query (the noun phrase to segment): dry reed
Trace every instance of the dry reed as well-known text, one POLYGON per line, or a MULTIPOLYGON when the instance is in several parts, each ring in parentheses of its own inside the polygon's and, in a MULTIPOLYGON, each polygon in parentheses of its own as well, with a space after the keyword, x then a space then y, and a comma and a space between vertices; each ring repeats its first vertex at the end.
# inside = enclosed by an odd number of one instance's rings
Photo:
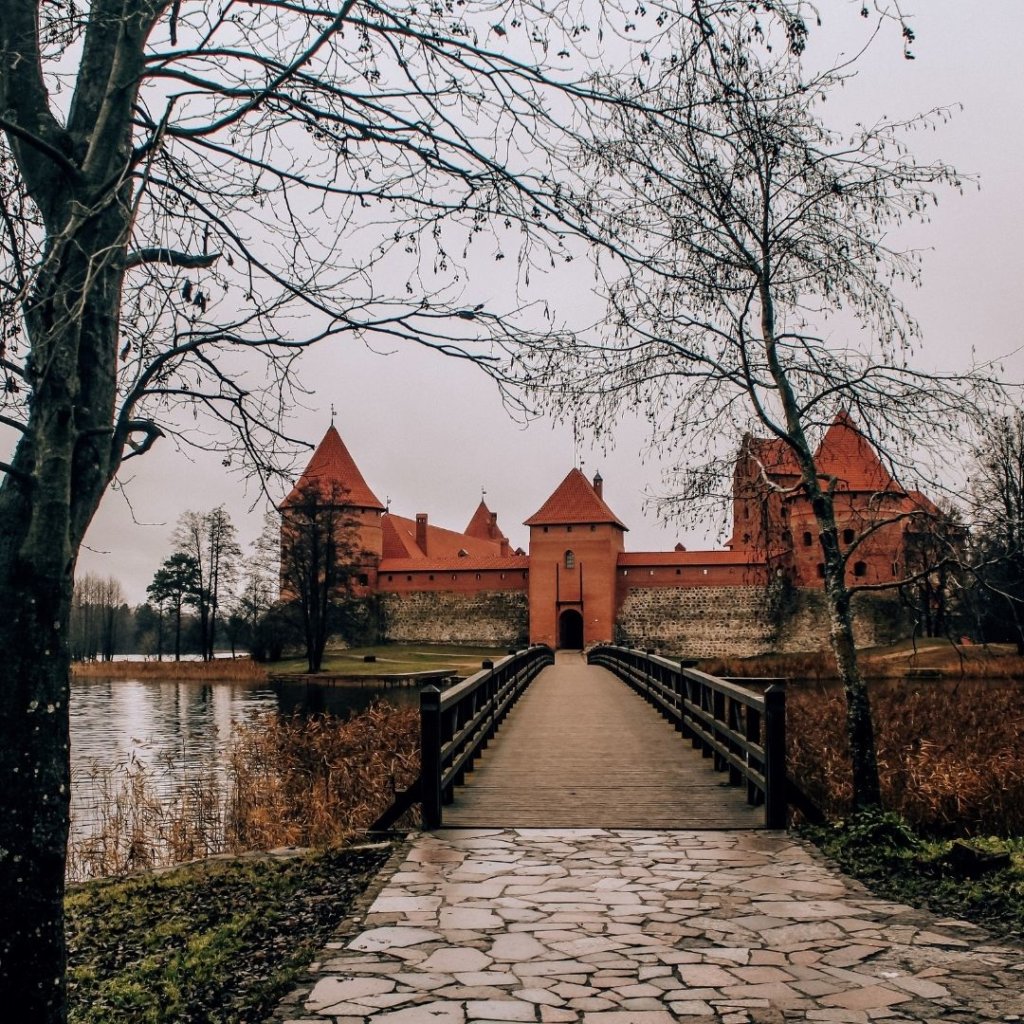
POLYGON ((286 845, 323 846, 340 842, 372 824, 392 802, 396 790, 409 786, 419 773, 419 726, 417 710, 379 703, 346 721, 326 716, 283 720, 271 713, 240 728, 231 747, 226 770, 214 763, 172 771, 133 760, 113 768, 88 767, 75 778, 76 787, 89 795, 76 799, 68 855, 68 880, 117 875, 190 861, 223 852, 237 853, 286 845))
POLYGON ((392 803, 396 790, 408 787, 419 773, 419 720, 416 708, 397 708, 381 702, 345 722, 326 716, 282 720, 273 714, 240 730, 231 754, 232 795, 229 824, 232 840, 239 848, 260 849, 283 845, 318 846, 338 842, 371 825, 392 803))
MULTIPOLYGON (((1007 680, 987 681, 967 679, 958 681, 874 682, 870 688, 884 804, 924 830, 941 834, 1024 834, 1024 682, 1007 680)), ((834 683, 791 687, 787 707, 787 741, 790 772, 809 796, 830 816, 840 816, 849 810, 852 788, 845 724, 845 704, 840 686, 834 683)))
POLYGON ((114 679, 192 681, 231 681, 261 683, 267 680, 266 668, 249 658, 217 658, 210 662, 196 661, 151 660, 145 661, 75 662, 72 667, 72 677, 114 679))

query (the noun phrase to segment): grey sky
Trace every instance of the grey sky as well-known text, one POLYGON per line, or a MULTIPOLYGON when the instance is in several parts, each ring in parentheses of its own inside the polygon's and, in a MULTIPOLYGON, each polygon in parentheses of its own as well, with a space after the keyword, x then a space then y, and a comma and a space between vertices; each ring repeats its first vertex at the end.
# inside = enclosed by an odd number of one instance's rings
MULTIPOLYGON (((913 13, 916 61, 903 60, 896 32, 888 32, 863 62, 858 77, 833 102, 837 122, 911 114, 934 106, 962 103, 964 109, 938 131, 913 137, 910 142, 921 158, 940 156, 981 180, 981 189, 944 197, 928 227, 907 236, 913 244, 926 246, 924 287, 907 297, 925 335, 919 366, 961 366, 973 347, 983 359, 1011 353, 1024 343, 1016 306, 1024 269, 1020 240, 1024 235, 1021 164, 1024 160, 1024 79, 1017 50, 1024 33, 1024 5, 1018 0, 990 0, 982 6, 957 0, 929 0, 913 13)), ((306 356, 302 378, 313 391, 307 409, 296 409, 291 430, 315 444, 329 424, 331 402, 337 407, 336 424, 372 488, 400 514, 427 512, 435 524, 462 529, 486 488, 486 500, 514 544, 527 544, 522 520, 534 512, 571 467, 577 454, 570 428, 538 420, 524 429, 508 418, 491 383, 476 370, 421 350, 376 354, 353 342, 331 342, 306 356)), ((164 441, 144 458, 130 461, 123 472, 124 493, 108 493, 88 535, 78 570, 119 577, 131 602, 141 601, 154 570, 169 552, 169 537, 181 511, 227 505, 246 544, 258 533, 264 504, 244 479, 227 474, 215 455, 184 455, 164 441)), ((636 423, 624 422, 613 451, 603 454, 583 445, 578 454, 588 475, 599 468, 605 479, 605 499, 630 528, 629 550, 664 550, 680 539, 690 547, 718 545, 721 523, 706 531, 661 526, 645 505, 645 493, 659 491, 662 466, 655 455, 642 456, 646 438, 636 423)), ((812 36, 812 60, 852 47, 856 7, 839 0, 822 0, 826 25, 812 36)), ((1024 380, 1024 356, 1016 352, 1005 362, 1008 379, 1024 380)))

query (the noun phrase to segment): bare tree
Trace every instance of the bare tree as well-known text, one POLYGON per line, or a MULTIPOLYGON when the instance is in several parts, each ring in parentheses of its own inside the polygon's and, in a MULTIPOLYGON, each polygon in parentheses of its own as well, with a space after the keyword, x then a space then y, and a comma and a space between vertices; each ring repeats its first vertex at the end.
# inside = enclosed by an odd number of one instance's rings
POLYGON ((319 672, 328 638, 339 622, 341 608, 352 598, 353 584, 363 554, 359 546, 358 523, 347 506, 347 493, 335 483, 327 487, 316 481, 307 481, 299 486, 281 507, 280 565, 282 600, 294 605, 301 621, 309 672, 319 672))
POLYGON ((902 517, 926 514, 925 507, 886 509, 884 492, 907 493, 899 478, 922 479, 929 442, 944 455, 954 446, 958 424, 968 425, 987 383, 981 378, 918 372, 911 365, 918 330, 895 290, 918 279, 916 253, 894 248, 892 231, 905 221, 926 220, 938 188, 960 186, 959 174, 943 163, 919 163, 905 146, 906 134, 948 116, 943 109, 906 122, 878 121, 843 134, 827 128, 820 107, 850 69, 806 75, 798 55, 774 43, 752 12, 728 28, 718 25, 693 42, 690 60, 668 65, 656 89, 642 95, 647 113, 638 117, 625 106, 611 110, 600 141, 582 152, 583 175, 603 181, 604 232, 619 240, 616 259, 601 251, 594 260, 604 283, 609 315, 602 329, 543 348, 528 363, 528 377, 546 389, 555 408, 570 409, 598 430, 612 429, 623 406, 641 410, 650 422, 655 447, 674 454, 679 468, 672 485, 674 508, 699 516, 726 495, 736 455, 748 434, 767 435, 794 469, 791 479, 781 483, 770 464, 759 465, 764 490, 802 498, 814 512, 829 612, 829 636, 845 691, 856 806, 878 804, 880 793, 868 691, 858 667, 850 604, 853 591, 876 589, 847 578, 857 553, 873 534, 902 517), (839 473, 824 475, 815 458, 817 440, 841 412, 888 462, 875 510, 851 544, 841 543, 836 510, 846 484, 839 473))
POLYGON ((972 483, 970 495, 973 542, 970 553, 968 579, 984 639, 1012 641, 1020 654, 1024 654, 1024 413, 1016 409, 1011 413, 994 416, 981 424, 980 437, 974 448, 972 483))
POLYGON ((188 511, 181 516, 174 538, 178 550, 191 558, 196 566, 197 576, 195 589, 186 599, 197 609, 200 631, 200 647, 203 660, 213 660, 219 607, 236 580, 242 553, 236 539, 237 532, 222 504, 206 513, 188 511))
MULTIPOLYGON (((514 293, 507 309, 487 309, 467 283, 467 266, 485 256, 515 267, 511 283, 568 256, 562 233, 595 229, 591 213, 561 182, 576 151, 569 143, 596 104, 614 102, 591 75, 617 66, 624 74, 645 76, 658 40, 684 19, 704 26, 733 17, 733 0, 667 4, 536 2, 392 5, 344 0, 327 6, 265 0, 223 6, 192 0, 6 0, 0 9, 0 426, 14 438, 0 487, 0 644, 7 653, 0 676, 0 899, 15 924, 0 935, 0 1003, 23 1020, 60 1021, 65 1015, 62 907, 69 779, 67 758, 68 620, 75 558, 101 496, 126 460, 142 455, 167 433, 219 452, 226 465, 268 468, 289 448, 283 416, 302 392, 293 374, 295 359, 310 343, 343 336, 415 342, 460 359, 477 358, 476 341, 518 339, 504 315, 523 303, 514 293)), ((781 19, 794 46, 803 39, 802 0, 758 0, 767 17, 781 19)), ((480 358, 495 376, 500 364, 480 358)))

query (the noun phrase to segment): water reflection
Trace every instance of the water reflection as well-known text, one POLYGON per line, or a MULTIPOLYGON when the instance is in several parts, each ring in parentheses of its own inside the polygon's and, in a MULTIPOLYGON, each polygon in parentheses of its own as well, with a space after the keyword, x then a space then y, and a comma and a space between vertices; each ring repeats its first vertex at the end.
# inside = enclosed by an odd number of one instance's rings
POLYGON ((173 801, 183 788, 200 779, 214 779, 221 791, 232 738, 239 725, 271 711, 289 715, 326 712, 345 718, 381 698, 402 705, 418 703, 418 689, 356 683, 330 686, 301 683, 257 686, 226 682, 116 680, 81 678, 74 680, 70 705, 73 836, 94 835, 99 823, 109 818, 111 806, 143 767, 146 775, 147 796, 166 802, 173 801))

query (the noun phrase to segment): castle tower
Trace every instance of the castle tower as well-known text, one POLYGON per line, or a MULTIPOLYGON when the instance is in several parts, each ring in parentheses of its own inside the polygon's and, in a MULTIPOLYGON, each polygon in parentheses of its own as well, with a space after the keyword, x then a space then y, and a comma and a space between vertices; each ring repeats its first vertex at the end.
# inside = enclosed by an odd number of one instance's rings
POLYGON ((382 516, 386 508, 369 487, 333 424, 328 429, 298 481, 279 507, 282 511, 298 501, 307 488, 316 487, 325 501, 335 497, 340 501, 338 507, 345 509, 348 517, 357 523, 358 545, 364 553, 360 583, 371 588, 376 585, 376 570, 383 553, 382 516))
POLYGON ((535 514, 524 522, 530 529, 530 568, 529 583, 530 639, 532 643, 546 643, 554 647, 577 648, 613 640, 616 615, 616 572, 618 555, 624 550, 624 534, 626 529, 579 469, 574 468, 535 514))

